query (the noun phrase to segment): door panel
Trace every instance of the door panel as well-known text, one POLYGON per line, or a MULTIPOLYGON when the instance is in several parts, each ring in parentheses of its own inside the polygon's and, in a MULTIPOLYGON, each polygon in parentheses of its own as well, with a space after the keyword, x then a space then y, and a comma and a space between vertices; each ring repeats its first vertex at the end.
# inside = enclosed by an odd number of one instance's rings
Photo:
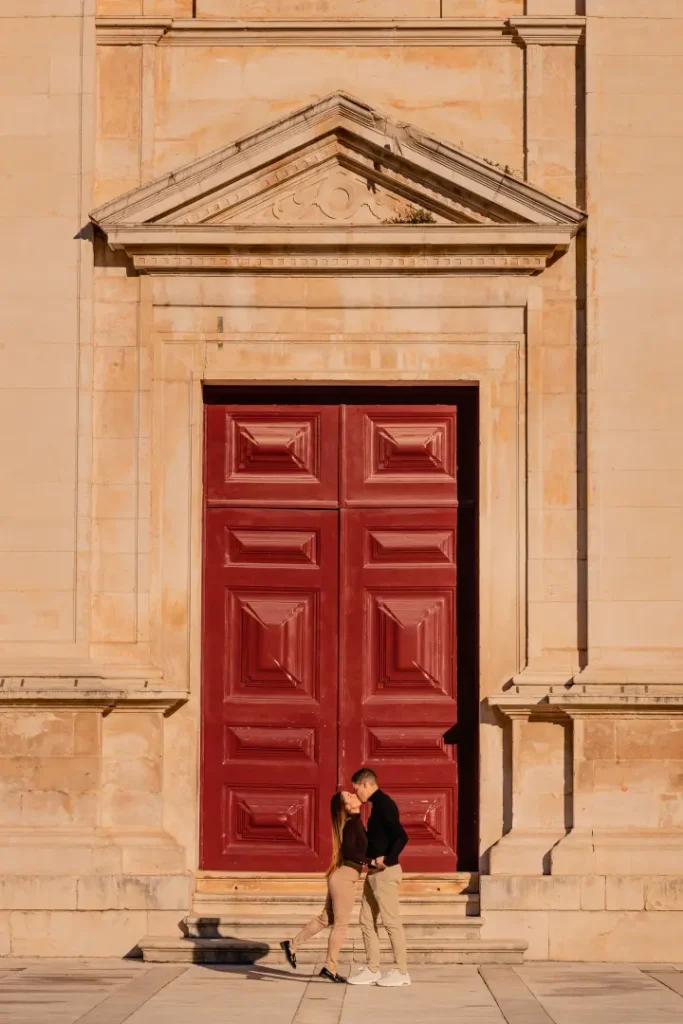
POLYGON ((342 406, 342 505, 418 506, 448 504, 455 504, 457 499, 456 422, 457 409, 453 406, 368 406, 342 406))
POLYGON ((347 784, 354 769, 366 763, 377 769, 382 786, 397 800, 411 840, 402 861, 406 869, 424 871, 456 870, 456 844, 457 770, 452 746, 443 738, 457 720, 456 617, 456 507, 440 509, 344 509, 341 513, 342 560, 341 565, 340 780, 347 784))
POLYGON ((202 866, 220 870, 312 871, 326 869, 330 858, 327 802, 336 785, 337 682, 338 662, 338 512, 331 511, 208 508, 205 521, 203 794, 202 799, 202 866))
POLYGON ((209 504, 253 505, 338 506, 338 481, 339 409, 332 406, 233 406, 207 405, 206 410, 206 493, 209 504))

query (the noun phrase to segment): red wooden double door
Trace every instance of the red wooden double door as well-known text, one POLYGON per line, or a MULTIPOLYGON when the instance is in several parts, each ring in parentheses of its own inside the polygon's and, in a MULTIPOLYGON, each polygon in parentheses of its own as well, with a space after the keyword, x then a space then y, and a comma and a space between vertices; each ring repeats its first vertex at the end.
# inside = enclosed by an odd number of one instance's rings
POLYGON ((458 518, 456 405, 212 405, 206 405, 202 826, 202 865, 209 870, 324 871, 330 860, 329 798, 339 786, 350 788, 351 773, 362 765, 371 765, 399 805, 410 840, 403 861, 407 870, 452 871, 457 867, 457 748, 447 740, 457 721, 456 566, 458 518))

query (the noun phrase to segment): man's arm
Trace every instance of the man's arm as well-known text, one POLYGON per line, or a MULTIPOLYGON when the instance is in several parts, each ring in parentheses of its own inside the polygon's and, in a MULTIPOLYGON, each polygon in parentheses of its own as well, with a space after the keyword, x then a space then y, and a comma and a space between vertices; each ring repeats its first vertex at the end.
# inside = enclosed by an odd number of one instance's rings
POLYGON ((408 841, 408 837, 400 821, 398 808, 394 801, 387 797, 386 802, 383 802, 382 813, 389 843, 387 852, 384 858, 384 866, 389 867, 397 864, 401 853, 408 841))

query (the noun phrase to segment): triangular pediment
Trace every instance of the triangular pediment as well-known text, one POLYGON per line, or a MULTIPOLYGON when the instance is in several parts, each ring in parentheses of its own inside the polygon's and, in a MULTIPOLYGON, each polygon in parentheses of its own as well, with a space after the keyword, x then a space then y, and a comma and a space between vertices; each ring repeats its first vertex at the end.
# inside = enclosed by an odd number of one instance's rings
POLYGON ((510 251, 511 230, 519 229, 519 245, 526 251, 532 243, 528 239, 553 238, 555 247, 575 233, 585 215, 506 171, 409 126, 393 121, 345 94, 336 93, 98 208, 91 216, 115 248, 156 247, 157 252, 172 235, 177 246, 212 247, 259 246, 262 233, 282 230, 282 245, 297 228, 300 248, 304 232, 337 231, 334 244, 344 245, 343 231, 374 231, 372 244, 397 244, 399 225, 404 246, 420 234, 423 246, 439 245, 442 252, 454 250, 457 238, 466 238, 470 249, 485 243, 494 252, 510 251))

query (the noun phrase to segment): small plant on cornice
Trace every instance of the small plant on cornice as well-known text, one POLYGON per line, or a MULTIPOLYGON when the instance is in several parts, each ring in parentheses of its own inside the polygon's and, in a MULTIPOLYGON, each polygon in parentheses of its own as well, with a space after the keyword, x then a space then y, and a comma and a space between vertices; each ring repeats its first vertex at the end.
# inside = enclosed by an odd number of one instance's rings
POLYGON ((498 169, 511 176, 523 179, 523 175, 521 171, 511 168, 508 164, 504 165, 483 157, 483 161, 487 164, 498 169))
POLYGON ((431 212, 420 207, 410 207, 407 211, 393 218, 383 221, 387 224, 433 224, 437 223, 436 219, 431 212))

